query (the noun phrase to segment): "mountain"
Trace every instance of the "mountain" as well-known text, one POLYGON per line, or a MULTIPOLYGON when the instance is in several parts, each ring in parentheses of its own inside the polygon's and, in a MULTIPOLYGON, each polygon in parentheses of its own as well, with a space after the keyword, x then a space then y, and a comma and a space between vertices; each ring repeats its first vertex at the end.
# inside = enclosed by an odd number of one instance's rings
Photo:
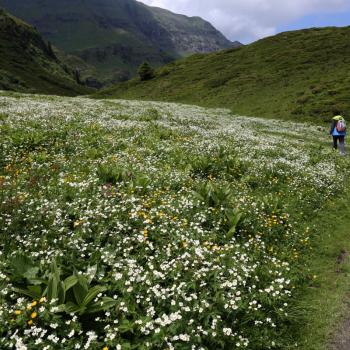
POLYGON ((0 9, 0 89, 28 92, 33 92, 49 94, 68 95, 88 94, 91 90, 78 84, 75 79, 73 72, 66 66, 62 64, 56 56, 51 45, 46 43, 35 29, 29 25, 0 9))
POLYGON ((66 52, 80 57, 87 63, 95 67, 99 78, 105 82, 125 80, 135 74, 138 66, 146 60, 155 66, 163 65, 172 61, 177 58, 198 52, 211 52, 230 47, 239 43, 232 43, 228 40, 209 23, 198 17, 189 17, 178 15, 162 9, 147 6, 134 0, 0 0, 0 4, 11 13, 23 19, 37 28, 44 38, 66 52))
POLYGON ((155 7, 147 7, 146 5, 142 5, 150 10, 156 20, 166 31, 168 35, 170 35, 171 44, 175 50, 176 53, 185 56, 195 53, 205 53, 217 51, 225 48, 241 46, 242 44, 237 41, 233 42, 229 41, 208 22, 199 17, 188 17, 183 15, 175 14, 167 10, 155 7))
POLYGON ((236 114, 284 118, 302 120, 328 120, 333 110, 350 116, 350 47, 349 43, 350 27, 337 28, 329 27, 287 32, 263 39, 247 46, 206 55, 200 54, 177 61, 157 70, 155 79, 144 82, 135 79, 100 92, 95 96, 151 100, 174 101, 214 107, 228 107, 236 114))

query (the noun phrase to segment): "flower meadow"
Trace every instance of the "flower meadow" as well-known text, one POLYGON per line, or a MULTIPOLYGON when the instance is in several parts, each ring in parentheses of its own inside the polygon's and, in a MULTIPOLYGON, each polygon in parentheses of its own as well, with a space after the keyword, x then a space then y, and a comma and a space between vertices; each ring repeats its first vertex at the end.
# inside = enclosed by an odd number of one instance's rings
POLYGON ((0 349, 90 349, 94 350, 129 349, 250 349, 281 349, 295 343, 286 334, 291 321, 290 304, 302 278, 299 267, 315 233, 310 225, 314 213, 322 208, 349 174, 347 160, 337 156, 323 142, 324 130, 310 125, 235 116, 230 111, 167 103, 25 95, 2 92, 0 99, 0 349))

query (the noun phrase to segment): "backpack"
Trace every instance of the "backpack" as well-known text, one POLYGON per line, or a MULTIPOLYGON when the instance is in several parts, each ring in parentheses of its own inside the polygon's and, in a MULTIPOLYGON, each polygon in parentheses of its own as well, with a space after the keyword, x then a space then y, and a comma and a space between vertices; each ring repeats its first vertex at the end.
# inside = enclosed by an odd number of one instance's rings
POLYGON ((346 131, 346 125, 345 120, 339 120, 336 125, 336 129, 338 132, 342 132, 346 131))

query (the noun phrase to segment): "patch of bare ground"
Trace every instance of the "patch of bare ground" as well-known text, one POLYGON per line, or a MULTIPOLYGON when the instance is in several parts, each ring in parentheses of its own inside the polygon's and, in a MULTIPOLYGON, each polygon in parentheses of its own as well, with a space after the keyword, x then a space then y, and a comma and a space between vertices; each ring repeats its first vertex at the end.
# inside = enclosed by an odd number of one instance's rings
MULTIPOLYGON (((345 311, 344 312, 344 316, 343 320, 334 333, 332 337, 331 341, 329 345, 329 350, 350 350, 350 295, 347 295, 347 300, 344 306, 345 311)), ((349 257, 349 253, 344 249, 342 249, 336 260, 337 266, 336 273, 342 273, 341 269, 344 264, 348 261, 349 257)))
POLYGON ((350 350, 350 296, 348 296, 348 301, 346 305, 347 312, 346 310, 347 315, 338 328, 333 336, 331 341, 329 345, 329 350, 350 350))

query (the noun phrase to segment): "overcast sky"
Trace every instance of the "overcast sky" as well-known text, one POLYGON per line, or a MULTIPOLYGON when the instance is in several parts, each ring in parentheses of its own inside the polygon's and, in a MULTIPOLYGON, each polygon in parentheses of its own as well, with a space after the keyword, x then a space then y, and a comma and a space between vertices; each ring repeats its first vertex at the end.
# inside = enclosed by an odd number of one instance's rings
POLYGON ((185 14, 189 16, 199 16, 209 21, 227 37, 232 40, 238 40, 244 43, 248 43, 257 39, 283 31, 291 29, 297 29, 315 26, 337 25, 341 26, 350 25, 350 0, 138 0, 148 5, 165 8, 177 13, 185 14))

